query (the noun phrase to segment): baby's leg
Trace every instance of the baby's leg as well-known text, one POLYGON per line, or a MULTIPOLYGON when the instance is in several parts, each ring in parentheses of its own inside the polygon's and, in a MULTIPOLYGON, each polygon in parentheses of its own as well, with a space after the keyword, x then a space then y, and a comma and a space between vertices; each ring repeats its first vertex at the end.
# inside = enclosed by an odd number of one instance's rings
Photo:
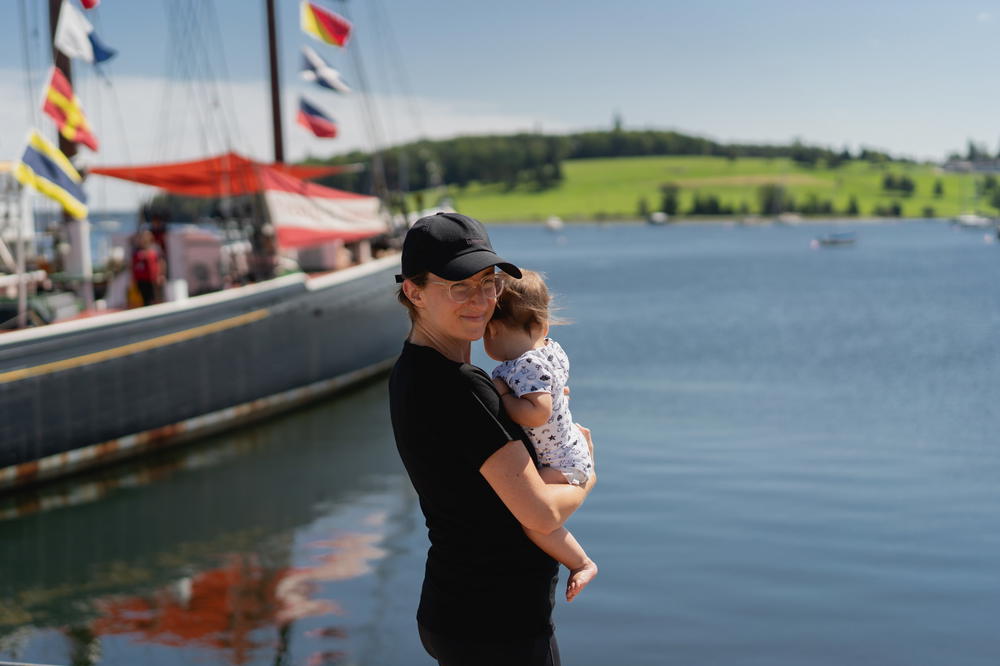
MULTIPOLYGON (((570 570, 566 593, 567 601, 572 601, 575 597, 597 574, 598 568, 567 529, 561 528, 549 534, 545 534, 525 528, 526 535, 541 549, 570 570)), ((567 483, 565 476, 557 470, 546 466, 539 470, 540 475, 546 483, 567 483)))

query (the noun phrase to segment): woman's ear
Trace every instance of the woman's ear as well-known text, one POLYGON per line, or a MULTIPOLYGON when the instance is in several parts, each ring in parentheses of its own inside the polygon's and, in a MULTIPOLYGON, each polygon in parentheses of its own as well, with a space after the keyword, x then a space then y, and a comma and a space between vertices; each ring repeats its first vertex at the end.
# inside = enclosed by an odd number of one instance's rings
POLYGON ((424 307, 422 300, 423 290, 410 280, 406 279, 402 284, 403 291, 408 300, 416 307, 424 307))

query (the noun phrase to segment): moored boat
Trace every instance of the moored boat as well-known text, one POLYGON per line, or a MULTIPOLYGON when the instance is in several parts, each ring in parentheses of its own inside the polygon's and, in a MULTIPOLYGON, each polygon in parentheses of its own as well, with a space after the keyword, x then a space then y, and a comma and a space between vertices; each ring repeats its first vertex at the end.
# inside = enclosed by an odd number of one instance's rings
POLYGON ((976 213, 964 213, 953 217, 952 222, 959 227, 975 229, 981 229, 994 226, 996 223, 993 219, 976 213))
MULTIPOLYGON (((348 193, 307 182, 309 169, 284 164, 276 136, 275 163, 261 163, 233 153, 178 164, 90 169, 91 173, 153 184, 175 194, 236 199, 252 207, 253 259, 263 266, 250 283, 223 289, 222 280, 210 279, 197 288, 180 270, 170 275, 174 301, 128 310, 90 310, 83 317, 0 334, 0 492, 142 453, 256 419, 313 400, 389 368, 407 328, 406 317, 395 301, 393 275, 399 271, 398 255, 394 251, 396 230, 376 197, 348 193), (296 272, 273 278, 279 246, 319 273, 296 272)), ((222 247, 212 244, 184 257, 192 275, 217 277, 222 247)), ((23 300, 25 271, 15 278, 23 300)))
POLYGON ((842 247, 854 245, 857 241, 857 235, 852 232, 843 232, 839 233, 832 233, 816 238, 811 241, 811 247, 815 248, 822 247, 842 247))
POLYGON ((406 331, 405 322, 393 297, 392 276, 400 269, 395 255, 323 276, 311 277, 299 273, 256 284, 154 306, 8 333, 0 339, 0 490, 65 474, 250 421, 315 399, 388 368, 406 331))

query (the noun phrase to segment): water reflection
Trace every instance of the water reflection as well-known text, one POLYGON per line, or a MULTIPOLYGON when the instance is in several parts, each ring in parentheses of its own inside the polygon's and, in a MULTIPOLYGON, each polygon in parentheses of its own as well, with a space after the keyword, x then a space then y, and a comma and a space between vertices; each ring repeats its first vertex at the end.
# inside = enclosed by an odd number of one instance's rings
POLYGON ((312 666, 344 660, 350 631, 334 620, 374 591, 342 591, 336 584, 365 577, 377 586, 381 577, 368 575, 387 552, 379 545, 401 526, 411 529, 412 496, 399 467, 385 416, 383 380, 312 408, 135 465, 118 468, 5 499, 0 508, 0 659, 47 660, 54 663, 109 663, 109 648, 117 658, 142 659, 149 649, 209 650, 214 659, 231 663, 284 663, 295 641, 305 641, 312 666))

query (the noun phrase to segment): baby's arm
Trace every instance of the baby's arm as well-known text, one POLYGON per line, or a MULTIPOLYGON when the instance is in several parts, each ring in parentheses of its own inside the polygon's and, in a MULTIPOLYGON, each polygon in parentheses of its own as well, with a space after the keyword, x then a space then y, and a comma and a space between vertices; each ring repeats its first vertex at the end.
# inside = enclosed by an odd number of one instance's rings
POLYGON ((494 384, 501 397, 501 401, 509 416, 520 425, 528 427, 538 427, 544 425, 552 415, 552 395, 546 391, 541 392, 527 393, 520 397, 516 396, 501 378, 493 378, 494 384))

